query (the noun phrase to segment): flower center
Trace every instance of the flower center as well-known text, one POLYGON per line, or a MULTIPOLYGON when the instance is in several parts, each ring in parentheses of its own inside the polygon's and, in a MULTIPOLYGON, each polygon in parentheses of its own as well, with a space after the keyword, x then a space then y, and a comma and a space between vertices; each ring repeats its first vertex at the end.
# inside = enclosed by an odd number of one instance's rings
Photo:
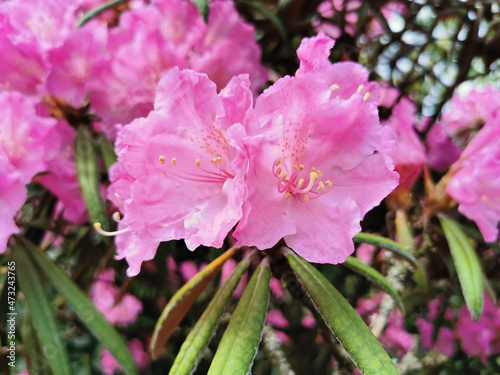
MULTIPOLYGON (((197 159, 191 163, 186 163, 185 161, 179 160, 175 157, 171 159, 171 163, 172 167, 168 168, 168 173, 175 178, 196 182, 211 183, 224 183, 229 178, 234 178, 234 176, 230 171, 229 163, 228 165, 219 154, 218 156, 204 160, 197 159)), ((165 165, 166 159, 165 155, 160 155, 159 160, 162 165, 165 165)))
POLYGON ((330 180, 322 181, 323 177, 323 173, 318 169, 312 167, 308 177, 303 164, 294 165, 292 171, 288 171, 281 159, 277 159, 273 164, 273 174, 278 180, 278 190, 280 193, 284 193, 284 200, 294 196, 299 203, 304 203, 309 200, 318 198, 321 195, 329 191, 332 186, 332 182, 330 180))

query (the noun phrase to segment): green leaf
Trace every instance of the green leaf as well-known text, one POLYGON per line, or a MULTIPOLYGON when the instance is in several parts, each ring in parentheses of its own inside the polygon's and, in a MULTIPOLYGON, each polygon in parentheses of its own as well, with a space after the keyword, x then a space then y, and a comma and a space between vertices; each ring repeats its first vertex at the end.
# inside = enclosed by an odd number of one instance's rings
POLYGON ((209 9, 207 0, 191 0, 196 6, 201 14, 205 21, 207 21, 208 17, 209 9))
POLYGON ((353 241, 356 243, 365 243, 373 245, 382 248, 386 249, 400 256, 417 266, 417 259, 411 254, 401 245, 394 241, 386 238, 382 236, 366 233, 361 232, 354 236, 353 241))
POLYGON ((100 223, 103 229, 108 230, 108 225, 107 218, 105 214, 104 205, 101 199, 100 190, 100 178, 98 158, 91 132, 87 127, 79 126, 75 142, 75 160, 78 179, 91 219, 95 223, 100 223))
MULTIPOLYGON (((68 375, 73 373, 67 352, 61 336, 61 330, 56 320, 53 309, 48 299, 42 280, 40 279, 39 272, 27 253, 25 248, 21 245, 13 251, 14 258, 16 262, 16 272, 20 287, 24 295, 29 309, 31 313, 32 320, 44 349, 45 356, 54 374, 68 375)), ((18 318, 13 312, 8 312, 8 318, 18 318)))
POLYGON ((468 238, 457 223, 444 215, 439 215, 439 219, 448 243, 465 299, 467 307, 474 321, 477 321, 481 316, 483 308, 483 287, 484 289, 482 270, 476 254, 468 238))
POLYGON ((96 17, 105 11, 123 3, 127 2, 129 0, 113 0, 103 4, 98 7, 87 12, 78 23, 77 28, 81 27, 84 25, 92 19, 96 17))
POLYGON ((274 25, 279 33, 283 41, 287 41, 287 35, 286 30, 283 23, 277 15, 271 11, 262 3, 258 1, 252 0, 244 0, 243 3, 255 9, 263 15, 266 18, 270 20, 274 25))
POLYGON ((287 256, 289 263, 325 321, 327 325, 348 353, 362 374, 371 375, 399 374, 387 353, 382 347, 376 338, 358 314, 347 301, 324 277, 316 268, 291 251, 288 251, 287 256))
POLYGON ((113 164, 117 162, 117 156, 114 150, 114 146, 112 142, 106 137, 103 134, 101 139, 100 146, 100 152, 104 162, 105 166, 108 171, 113 164))
POLYGON ((99 312, 94 305, 75 283, 69 279, 67 275, 48 259, 43 252, 32 244, 28 243, 27 249, 33 258, 54 287, 65 299, 82 321, 107 348, 114 357, 128 374, 138 374, 137 366, 130 352, 121 337, 116 330, 99 312))
POLYGON ((249 374, 259 346, 267 312, 270 290, 270 268, 267 260, 264 260, 254 273, 241 298, 236 308, 220 343, 208 373, 208 375, 242 375, 249 374))
POLYGON ((213 279, 220 271, 224 263, 239 250, 239 247, 233 247, 225 252, 197 274, 182 287, 171 299, 165 307, 155 326, 150 345, 150 352, 153 359, 157 358, 161 350, 174 330, 184 317, 189 310, 196 299, 206 288, 213 279))
POLYGON ((394 299, 400 309, 404 312, 405 310, 401 299, 399 295, 391 283, 381 274, 373 268, 367 265, 355 257, 349 256, 343 264, 358 273, 365 277, 385 291, 394 299))
POLYGON ((230 276, 217 292, 199 320, 189 334, 182 346, 169 373, 171 375, 187 375, 192 373, 196 368, 198 361, 216 330, 217 326, 226 306, 234 292, 241 278, 246 271, 250 263, 250 259, 246 258, 236 267, 230 276))

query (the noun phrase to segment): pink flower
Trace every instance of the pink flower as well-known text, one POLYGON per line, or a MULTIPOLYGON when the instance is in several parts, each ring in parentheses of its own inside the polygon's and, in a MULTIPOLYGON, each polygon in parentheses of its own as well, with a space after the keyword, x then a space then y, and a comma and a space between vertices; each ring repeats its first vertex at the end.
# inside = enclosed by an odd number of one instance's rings
POLYGON ((486 362, 488 356, 500 353, 500 308, 495 305, 486 292, 484 295, 484 303, 483 312, 479 320, 474 323, 465 305, 459 310, 459 320, 456 328, 456 332, 461 341, 461 345, 464 351, 468 354, 481 356, 482 360, 486 362))
MULTIPOLYGON (((233 78, 226 88, 217 94, 216 86, 205 75, 173 68, 162 80, 159 85, 154 110, 147 118, 139 119, 121 129, 117 142, 118 162, 111 170, 111 185, 109 197, 124 213, 124 224, 132 234, 126 234, 133 241, 151 244, 174 239, 185 239, 189 249, 194 250, 200 245, 221 247, 225 237, 242 216, 242 206, 247 196, 245 181, 250 151, 244 143, 246 136, 245 117, 252 104, 249 79, 243 76, 233 78)), ((118 252, 127 259, 134 271, 129 270, 129 274, 137 273, 140 266, 136 262, 141 256, 137 249, 117 239, 118 252)))
MULTIPOLYGON (((225 263, 222 268, 220 282, 221 286, 229 277, 234 270, 237 264, 233 258, 229 258, 225 263)), ((245 273, 238 284, 238 285, 233 294, 233 297, 238 298, 241 296, 247 284, 248 279, 248 275, 249 274, 245 273)))
MULTIPOLYGON (((431 129, 426 137, 427 151, 427 163, 430 167, 439 171, 442 171, 446 169, 452 164, 458 160, 463 150, 455 144, 452 138, 446 135, 442 126, 440 123, 436 123, 431 129)), ((426 123, 425 118, 423 123, 426 123)))
POLYGON ((422 165, 426 163, 425 148, 414 129, 416 109, 415 104, 408 99, 404 98, 393 108, 392 116, 382 124, 389 127, 396 133, 397 139, 396 146, 388 149, 387 153, 392 159, 396 170, 400 175, 400 182, 399 186, 410 189, 421 173, 422 165))
POLYGON ((460 95, 457 91, 450 101, 448 108, 443 112, 442 119, 442 125, 446 134, 452 136, 456 136, 480 126, 489 121, 492 117, 494 113, 500 106, 500 91, 496 90, 492 86, 487 86, 481 90, 472 89, 467 95, 460 95))
MULTIPOLYGON (((133 357, 136 362, 139 369, 144 369, 150 364, 151 360, 149 355, 144 349, 143 343, 138 339, 134 338, 127 345, 132 354, 133 357)), ((122 369, 118 362, 114 358, 111 353, 107 350, 103 350, 100 360, 101 369, 102 369, 105 375, 112 375, 116 372, 122 369)))
POLYGON ((416 323, 417 327, 420 332, 421 344, 423 349, 428 350, 434 349, 438 352, 450 357, 454 351, 454 332, 449 328, 444 326, 438 327, 438 333, 435 342, 433 340, 435 324, 434 321, 440 313, 440 309, 445 308, 443 316, 445 320, 452 321, 454 317, 452 310, 448 307, 444 307, 440 298, 436 298, 429 303, 429 312, 426 317, 418 317, 416 323))
POLYGON ((14 218, 25 202, 27 197, 27 191, 25 185, 22 181, 22 177, 6 159, 0 154, 0 240, 0 253, 4 253, 6 249, 8 240, 11 235, 19 232, 19 229, 15 223, 14 218))
POLYGON ((493 242, 497 240, 499 231, 498 226, 500 218, 500 117, 497 116, 488 121, 463 152, 461 158, 452 167, 451 173, 453 173, 446 190, 459 204, 459 212, 475 222, 487 242, 493 242))
POLYGON ((97 275, 96 281, 93 286, 90 295, 92 301, 98 309, 110 323, 118 325, 126 325, 135 321, 139 313, 142 312, 143 306, 139 299, 127 292, 118 303, 116 300, 120 292, 119 288, 114 285, 115 276, 113 269, 107 269, 97 275))
POLYGON ((0 118, 0 157, 8 161, 21 176, 21 181, 25 184, 29 183, 34 175, 45 170, 46 168, 45 156, 52 145, 52 141, 48 136, 51 129, 56 123, 56 120, 51 118, 43 118, 37 115, 34 101, 16 92, 0 92, 0 108, 2 108, 2 115, 0 118))
MULTIPOLYGON (((281 311, 277 309, 268 312, 266 316, 266 323, 271 325, 279 329, 284 329, 288 327, 289 323, 281 311)), ((282 344, 287 343, 290 339, 286 333, 279 330, 275 330, 274 332, 279 339, 282 344)))
POLYGON ((206 73, 219 89, 225 87, 232 77, 248 72, 251 84, 250 89, 255 93, 267 82, 267 70, 260 64, 261 52, 260 48, 255 41, 255 31, 254 26, 245 22, 238 14, 232 1, 222 0, 215 0, 210 3, 208 22, 204 38, 196 46, 189 58, 189 65, 191 69, 206 73))
POLYGON ((359 222, 366 212, 379 203, 397 184, 398 176, 393 170, 390 160, 382 152, 377 152, 380 145, 382 128, 379 123, 376 105, 369 103, 370 93, 363 90, 373 86, 359 77, 368 73, 357 64, 345 63, 331 65, 328 61, 329 46, 333 43, 328 37, 322 35, 302 41, 298 52, 301 64, 296 77, 285 77, 279 80, 258 98, 255 106, 263 139, 261 148, 253 157, 246 181, 249 186, 250 195, 245 210, 245 215, 233 234, 239 244, 266 249, 275 245, 281 238, 300 255, 311 262, 341 264, 354 250, 352 238, 360 230, 359 222))

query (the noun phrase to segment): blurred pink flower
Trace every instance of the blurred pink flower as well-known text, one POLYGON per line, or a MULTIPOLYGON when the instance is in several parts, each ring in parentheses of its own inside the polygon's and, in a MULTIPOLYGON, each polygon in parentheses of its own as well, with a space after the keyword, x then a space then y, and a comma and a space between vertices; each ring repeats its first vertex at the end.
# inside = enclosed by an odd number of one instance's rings
MULTIPOLYGON (((222 268, 220 282, 221 286, 229 277, 234 270, 237 264, 233 258, 229 258, 225 263, 222 268)), ((242 294, 247 284, 248 279, 248 275, 246 272, 242 277, 238 285, 233 294, 233 298, 239 298, 242 294)))
MULTIPOLYGON (((268 312, 266 318, 266 323, 276 328, 283 329, 287 328, 289 325, 289 323, 280 310, 276 309, 268 312)), ((279 339, 282 344, 287 343, 290 339, 288 335, 280 330, 275 330, 274 332, 279 339)))
MULTIPOLYGON (((439 171, 443 171, 459 159, 462 149, 455 144, 450 136, 446 135, 442 126, 441 123, 436 123, 431 129, 426 137, 427 153, 427 163, 430 167, 439 171)), ((424 119, 421 123, 426 123, 428 119, 424 119)))
POLYGON ((463 349, 467 354, 480 356, 485 363, 488 356, 500 353, 500 308, 495 305, 487 293, 484 293, 484 303, 483 312, 479 320, 474 323, 466 306, 462 307, 459 312, 459 319, 456 328, 456 333, 461 341, 461 345, 463 349))
POLYGON ((487 242, 497 241, 499 232, 498 227, 500 220, 500 114, 488 121, 472 140, 462 154, 460 158, 452 167, 450 172, 452 175, 446 190, 459 204, 459 212, 475 222, 487 242))
POLYGON ((391 160, 379 151, 382 129, 379 123, 377 111, 378 92, 372 105, 369 92, 365 89, 376 86, 364 80, 368 74, 361 66, 353 63, 330 64, 328 60, 329 50, 334 42, 322 34, 317 37, 304 39, 298 51, 301 64, 295 77, 283 77, 258 97, 255 107, 263 139, 262 146, 253 158, 247 177, 250 194, 244 215, 233 235, 238 240, 238 244, 266 249, 275 245, 281 238, 300 255, 308 261, 322 263, 342 263, 354 250, 352 238, 360 229, 359 222, 366 212, 378 204, 397 185, 398 175, 393 171, 391 160))
POLYGON ((428 350, 434 349, 439 352, 447 356, 451 356, 454 351, 454 334, 452 330, 446 326, 438 327, 438 334, 435 342, 433 342, 435 320, 440 313, 440 309, 445 308, 443 316, 445 320, 452 321, 454 317, 452 310, 448 307, 442 306, 442 302, 440 298, 436 298, 429 303, 429 313, 424 317, 418 317, 416 323, 417 327, 420 332, 421 344, 423 349, 428 350))
POLYGON ((107 269, 96 275, 96 281, 92 287, 90 294, 91 301, 110 323, 123 326, 131 323, 136 320, 139 313, 142 312, 143 307, 141 301, 134 296, 128 293, 124 294, 118 303, 116 299, 120 293, 120 289, 114 285, 115 278, 114 269, 107 269))
POLYGON ((450 101, 448 106, 442 115, 441 121, 445 134, 452 136, 460 136, 460 134, 474 129, 489 121, 492 117, 496 110, 500 108, 500 91, 495 89, 491 86, 487 86, 482 89, 474 89, 465 95, 462 95, 456 92, 450 101))
MULTIPOLYGON (((126 236, 135 243, 153 244, 172 239, 185 239, 189 249, 194 250, 200 245, 221 247, 225 237, 242 216, 242 206, 248 194, 244 179, 247 172, 249 150, 245 144, 246 130, 244 126, 246 113, 252 109, 252 97, 247 76, 236 77, 218 94, 214 83, 205 75, 186 70, 181 72, 175 67, 163 78, 158 87, 154 111, 146 118, 138 119, 121 129, 116 146, 118 161, 111 170, 111 185, 108 197, 124 212, 123 226, 132 232, 117 236, 126 236)), ((139 271, 140 251, 117 238, 119 257, 125 257, 134 271, 129 270, 130 276, 139 271)))
POLYGON ((225 87, 232 77, 241 74, 248 73, 251 83, 250 88, 254 94, 267 82, 267 70, 260 64, 261 52, 260 48, 255 41, 255 30, 254 26, 243 21, 237 12, 233 1, 221 0, 210 1, 210 6, 207 26, 203 39, 195 46, 194 51, 189 58, 189 67, 194 70, 206 73, 219 89, 225 87))
POLYGON ((397 137, 396 146, 387 150, 387 154, 391 157, 395 166, 395 170, 399 172, 400 176, 400 181, 399 186, 408 189, 410 189, 420 175, 423 165, 426 161, 425 148, 414 128, 416 111, 416 105, 407 98, 402 98, 393 108, 391 117, 382 125, 389 127, 395 132, 397 137))
MULTIPOLYGON (((144 346, 140 339, 134 338, 127 344, 128 348, 131 352, 134 359, 137 364, 138 368, 141 370, 147 367, 150 363, 151 359, 148 353, 144 350, 144 346)), ((114 375, 116 372, 121 370, 122 368, 112 355, 108 350, 103 350, 100 360, 101 369, 105 375, 114 375)))

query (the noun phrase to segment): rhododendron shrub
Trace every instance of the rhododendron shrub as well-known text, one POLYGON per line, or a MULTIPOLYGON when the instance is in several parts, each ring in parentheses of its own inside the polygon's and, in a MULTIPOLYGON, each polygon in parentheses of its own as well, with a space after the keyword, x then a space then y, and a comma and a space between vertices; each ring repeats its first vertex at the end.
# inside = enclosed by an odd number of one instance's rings
POLYGON ((500 7, 494 2, 317 1, 149 0, 11 0, 0 2, 0 269, 2 369, 14 374, 238 374, 499 374, 500 328, 498 301, 500 278, 500 92, 498 85, 500 7))

